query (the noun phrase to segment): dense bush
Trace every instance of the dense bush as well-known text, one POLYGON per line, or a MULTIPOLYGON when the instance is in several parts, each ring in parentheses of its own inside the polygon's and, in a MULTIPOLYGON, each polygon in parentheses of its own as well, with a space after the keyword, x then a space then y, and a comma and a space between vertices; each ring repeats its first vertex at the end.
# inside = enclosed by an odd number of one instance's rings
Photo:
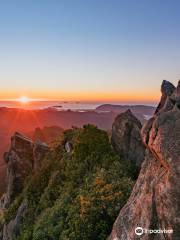
POLYGON ((29 178, 25 188, 18 201, 12 205, 7 213, 7 218, 10 219, 11 214, 14 215, 14 209, 17 209, 17 203, 24 199, 28 199, 28 210, 25 218, 21 226, 21 232, 13 239, 26 240, 57 240, 103 240, 107 238, 110 233, 113 224, 117 216, 119 211, 126 202, 132 188, 133 181, 127 168, 124 161, 121 161, 110 145, 107 133, 99 129, 92 125, 87 125, 80 129, 75 128, 64 132, 64 142, 58 146, 48 155, 44 161, 43 166, 36 174, 29 178), (70 141, 73 148, 71 153, 66 152, 63 145, 66 141, 70 141))

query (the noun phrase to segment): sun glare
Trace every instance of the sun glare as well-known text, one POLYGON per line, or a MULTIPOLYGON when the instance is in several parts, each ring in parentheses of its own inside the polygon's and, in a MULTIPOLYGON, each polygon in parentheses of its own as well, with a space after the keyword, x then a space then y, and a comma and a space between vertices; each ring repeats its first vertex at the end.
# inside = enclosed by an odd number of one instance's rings
POLYGON ((21 103, 26 104, 30 102, 30 99, 28 97, 24 96, 21 97, 17 100, 21 103))

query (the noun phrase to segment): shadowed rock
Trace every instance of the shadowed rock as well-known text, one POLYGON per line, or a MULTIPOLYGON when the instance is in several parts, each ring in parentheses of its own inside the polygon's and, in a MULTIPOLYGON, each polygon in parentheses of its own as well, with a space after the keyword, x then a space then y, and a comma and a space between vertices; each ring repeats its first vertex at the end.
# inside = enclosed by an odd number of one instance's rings
POLYGON ((115 149, 124 159, 133 163, 139 168, 140 168, 141 164, 144 159, 145 148, 141 138, 140 132, 142 126, 139 120, 134 116, 130 110, 127 110, 127 111, 118 115, 115 120, 112 127, 112 135, 111 140, 112 144, 115 149))
POLYGON ((4 207, 8 207, 9 205, 20 192, 21 192, 25 178, 29 175, 32 170, 33 166, 33 142, 29 139, 22 135, 18 133, 15 133, 13 137, 11 139, 11 144, 9 152, 6 152, 4 155, 5 162, 7 163, 7 189, 4 201, 4 207))
POLYGON ((48 150, 48 146, 45 144, 39 141, 35 143, 30 139, 26 137, 21 134, 16 132, 12 138, 11 139, 11 143, 10 150, 4 154, 4 159, 7 164, 7 188, 5 196, 3 197, 3 201, 1 201, 1 207, 4 208, 8 207, 10 204, 21 191, 23 187, 26 177, 35 169, 37 169, 48 150))
MULTIPOLYGON (((44 143, 40 141, 36 141, 35 143, 30 139, 26 137, 21 134, 16 132, 11 139, 11 145, 9 151, 4 154, 4 159, 7 164, 7 187, 6 194, 1 198, 0 205, 0 211, 3 213, 10 205, 17 196, 22 190, 24 186, 25 180, 34 170, 38 170, 45 155, 49 150, 48 146, 44 143)), ((12 240, 14 235, 18 234, 20 224, 24 217, 28 208, 27 200, 24 200, 19 207, 16 214, 15 218, 8 223, 4 224, 3 228, 0 234, 0 239, 5 240, 12 240)))
POLYGON ((166 80, 163 80, 161 87, 161 92, 162 94, 160 102, 155 112, 156 113, 157 113, 162 109, 165 104, 166 101, 168 97, 172 95, 172 94, 175 90, 175 88, 173 84, 166 80))

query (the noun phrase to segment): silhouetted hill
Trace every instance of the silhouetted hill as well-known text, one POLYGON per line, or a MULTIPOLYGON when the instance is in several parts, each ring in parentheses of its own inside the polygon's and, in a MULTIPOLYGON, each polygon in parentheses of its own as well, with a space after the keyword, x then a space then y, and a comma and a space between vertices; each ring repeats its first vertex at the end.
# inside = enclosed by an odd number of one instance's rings
POLYGON ((102 105, 97 107, 96 110, 99 111, 103 111, 119 113, 127 111, 129 108, 133 113, 133 114, 137 116, 139 119, 139 120, 143 121, 144 118, 148 118, 153 115, 156 108, 152 106, 142 105, 120 105, 108 104, 104 104, 102 105))
POLYGON ((37 128, 33 131, 27 134, 27 136, 31 138, 33 141, 37 141, 39 140, 48 144, 53 144, 53 142, 61 136, 62 136, 64 130, 60 127, 56 126, 50 126, 52 127, 37 128))

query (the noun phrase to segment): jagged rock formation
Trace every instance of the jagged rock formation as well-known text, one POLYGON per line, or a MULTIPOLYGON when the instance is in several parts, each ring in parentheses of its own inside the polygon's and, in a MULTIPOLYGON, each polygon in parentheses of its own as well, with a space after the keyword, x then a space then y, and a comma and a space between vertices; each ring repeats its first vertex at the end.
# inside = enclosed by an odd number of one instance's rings
POLYGON ((33 170, 38 168, 38 166, 40 166, 41 161, 48 150, 48 146, 46 144, 39 141, 35 142, 35 143, 30 139, 26 137, 21 134, 16 132, 12 138, 11 139, 11 144, 9 152, 6 152, 4 155, 5 162, 7 163, 7 190, 2 202, 2 198, 1 200, 1 207, 7 208, 10 204, 21 191, 22 190, 25 179, 33 170))
MULTIPOLYGON (((6 193, 1 199, 0 206, 0 210, 3 211, 11 204, 18 194, 22 191, 26 177, 31 173, 39 168, 43 159, 45 155, 49 150, 48 146, 40 141, 36 141, 35 143, 30 139, 17 132, 16 132, 11 139, 11 143, 10 150, 4 154, 4 158, 7 165, 7 188, 6 193)), ((12 239, 12 235, 17 231, 19 231, 18 227, 21 220, 24 216, 27 208, 27 201, 24 200, 19 207, 16 215, 15 219, 12 219, 9 223, 4 225, 2 233, 2 240, 8 240, 12 239)))
POLYGON ((175 90, 175 88, 173 84, 165 80, 163 80, 161 87, 161 92, 162 94, 160 102, 155 112, 155 114, 159 112, 164 106, 166 102, 167 98, 169 98, 175 90))
POLYGON ((142 138, 147 148, 146 152, 145 161, 143 162, 141 171, 128 202, 121 211, 114 225, 110 239, 113 240, 126 240, 137 239, 148 240, 152 239, 163 240, 176 240, 180 239, 180 110, 179 106, 180 92, 180 82, 178 83, 178 87, 176 88, 170 83, 164 80, 161 88, 162 94, 162 98, 155 114, 145 125, 142 130, 142 138), (144 233, 140 236, 135 234, 135 230, 138 226, 144 229, 160 229, 173 230, 173 233, 164 233, 152 234, 144 233))
POLYGON ((115 120, 112 127, 112 135, 111 140, 112 144, 115 149, 124 159, 129 161, 135 164, 137 166, 136 167, 140 168, 141 164, 144 159, 145 148, 141 138, 140 132, 142 127, 141 122, 134 116, 130 110, 127 110, 127 111, 118 115, 115 120))

